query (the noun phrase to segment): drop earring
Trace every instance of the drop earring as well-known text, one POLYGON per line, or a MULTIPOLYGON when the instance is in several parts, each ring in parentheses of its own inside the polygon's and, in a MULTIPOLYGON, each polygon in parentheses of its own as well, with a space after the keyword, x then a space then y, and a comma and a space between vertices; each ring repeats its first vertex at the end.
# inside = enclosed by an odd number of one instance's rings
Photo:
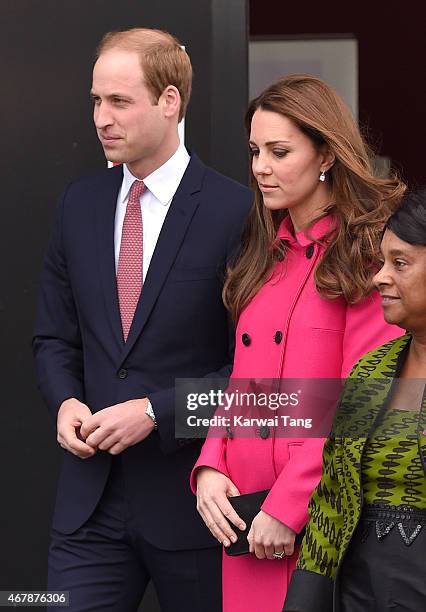
POLYGON ((326 179, 326 175, 325 171, 320 172, 319 181, 324 182, 326 179))

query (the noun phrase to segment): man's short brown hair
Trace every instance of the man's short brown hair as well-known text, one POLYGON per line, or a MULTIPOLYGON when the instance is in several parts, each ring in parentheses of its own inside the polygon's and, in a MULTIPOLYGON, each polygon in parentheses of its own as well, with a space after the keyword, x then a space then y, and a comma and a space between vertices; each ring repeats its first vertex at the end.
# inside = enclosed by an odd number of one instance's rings
POLYGON ((135 28, 124 31, 110 32, 104 35, 96 50, 96 59, 105 51, 113 49, 118 49, 135 52, 139 55, 141 65, 146 85, 153 98, 153 102, 158 102, 159 98, 167 86, 172 85, 178 89, 181 99, 181 104, 179 114, 179 121, 184 117, 190 97, 192 82, 192 66, 188 55, 176 38, 167 32, 155 29, 139 28, 135 28))

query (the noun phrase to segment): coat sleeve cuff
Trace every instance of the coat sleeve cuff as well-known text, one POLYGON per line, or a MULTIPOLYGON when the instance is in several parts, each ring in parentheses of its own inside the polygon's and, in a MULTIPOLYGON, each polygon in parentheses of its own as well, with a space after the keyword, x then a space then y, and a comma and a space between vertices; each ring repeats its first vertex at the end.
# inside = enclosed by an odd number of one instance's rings
POLYGON ((207 438, 203 446, 199 457, 190 475, 190 486, 193 493, 196 494, 197 490, 197 484, 196 480, 197 470, 202 467, 210 467, 220 472, 229 478, 229 475, 226 464, 226 441, 219 438, 207 438))
POLYGON ((293 505, 292 508, 293 512, 286 512, 286 508, 279 508, 276 503, 274 496, 269 500, 270 492, 264 503, 262 504, 261 509, 262 510, 274 518, 278 520, 297 533, 302 531, 309 519, 307 507, 308 506, 299 508, 295 514, 293 505))
POLYGON ((283 612, 333 612, 333 593, 334 581, 330 578, 318 573, 306 570, 302 570, 296 569, 293 573, 286 596, 283 612))

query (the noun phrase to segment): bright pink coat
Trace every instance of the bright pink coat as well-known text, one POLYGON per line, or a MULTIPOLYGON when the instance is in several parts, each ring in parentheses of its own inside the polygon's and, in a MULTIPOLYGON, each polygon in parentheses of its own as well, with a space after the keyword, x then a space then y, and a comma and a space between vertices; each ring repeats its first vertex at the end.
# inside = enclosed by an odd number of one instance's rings
MULTIPOLYGON (((290 218, 286 217, 279 229, 278 237, 288 241, 289 248, 284 262, 277 263, 270 278, 241 314, 236 331, 236 348, 232 378, 335 378, 346 377, 358 358, 366 352, 390 339, 401 335, 400 328, 385 324, 378 294, 374 293, 357 305, 348 305, 343 298, 332 300, 321 298, 314 286, 314 270, 325 249, 300 232, 293 237, 290 218), (277 331, 281 332, 283 338, 277 343, 277 331)), ((235 483, 241 494, 271 488, 262 509, 297 532, 301 531, 308 519, 307 507, 310 496, 321 477, 323 438, 276 438, 272 435, 266 439, 256 438, 207 438, 191 476, 191 487, 196 490, 194 471, 201 466, 210 466, 227 475, 235 483)), ((297 551, 293 556, 282 561, 256 559, 254 555, 235 557, 223 556, 223 596, 224 612, 281 612, 287 588, 297 557, 297 551)), ((311 231, 311 236, 318 239, 330 228, 331 218, 327 217, 318 222, 311 231)))

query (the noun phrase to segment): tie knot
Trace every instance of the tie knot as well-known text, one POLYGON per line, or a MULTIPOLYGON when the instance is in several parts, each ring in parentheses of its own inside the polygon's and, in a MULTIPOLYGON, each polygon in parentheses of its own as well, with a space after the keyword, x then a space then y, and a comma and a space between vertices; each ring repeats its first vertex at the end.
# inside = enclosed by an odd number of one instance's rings
POLYGON ((135 180, 132 185, 129 194, 129 201, 135 202, 135 201, 139 203, 139 199, 146 189, 147 189, 143 181, 139 180, 135 180))

